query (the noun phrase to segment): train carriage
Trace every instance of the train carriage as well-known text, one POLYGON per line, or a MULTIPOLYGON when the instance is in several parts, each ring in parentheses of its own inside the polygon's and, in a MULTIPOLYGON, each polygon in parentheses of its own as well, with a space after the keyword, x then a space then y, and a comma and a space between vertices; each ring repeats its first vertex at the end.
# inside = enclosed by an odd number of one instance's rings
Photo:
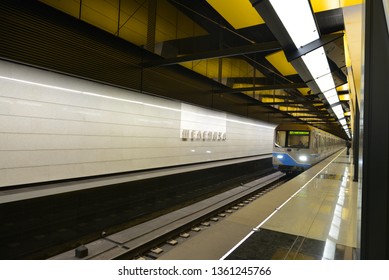
POLYGON ((344 147, 345 147, 345 140, 319 129, 309 125, 303 124, 280 124, 275 128, 273 151, 273 165, 275 169, 287 173, 303 171, 337 151, 344 147))

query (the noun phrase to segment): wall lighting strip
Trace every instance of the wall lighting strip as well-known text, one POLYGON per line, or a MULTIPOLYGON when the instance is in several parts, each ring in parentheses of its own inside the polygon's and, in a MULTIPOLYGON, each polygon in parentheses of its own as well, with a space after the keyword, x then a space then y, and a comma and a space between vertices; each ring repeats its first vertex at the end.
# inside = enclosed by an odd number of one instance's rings
MULTIPOLYGON (((180 109, 154 104, 130 99, 117 97, 96 93, 75 89, 68 88, 64 87, 31 81, 9 77, 4 76, 0 76, 0 80, 6 80, 26 84, 41 87, 69 92, 83 95, 112 100, 140 105, 172 111, 180 113, 184 111, 180 109)), ((202 114, 193 112, 185 111, 186 114, 191 114, 195 116, 206 117, 210 119, 225 120, 229 122, 248 125, 256 127, 260 127, 270 129, 274 129, 275 126, 271 125, 261 124, 257 124, 253 122, 248 122, 231 119, 223 117, 202 114)))

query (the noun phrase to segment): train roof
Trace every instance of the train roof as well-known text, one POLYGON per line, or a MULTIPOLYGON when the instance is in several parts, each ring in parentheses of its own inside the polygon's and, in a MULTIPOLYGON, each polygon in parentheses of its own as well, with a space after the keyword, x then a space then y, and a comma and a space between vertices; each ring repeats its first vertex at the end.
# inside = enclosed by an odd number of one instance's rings
POLYGON ((274 129, 277 130, 305 130, 305 131, 309 130, 310 131, 314 130, 316 131, 320 131, 326 134, 332 135, 337 138, 341 138, 330 133, 315 127, 307 124, 291 123, 282 123, 284 124, 280 124, 274 129))
POLYGON ((276 130, 310 130, 315 129, 314 127, 306 124, 287 123, 286 123, 282 124, 279 124, 276 128, 276 130))

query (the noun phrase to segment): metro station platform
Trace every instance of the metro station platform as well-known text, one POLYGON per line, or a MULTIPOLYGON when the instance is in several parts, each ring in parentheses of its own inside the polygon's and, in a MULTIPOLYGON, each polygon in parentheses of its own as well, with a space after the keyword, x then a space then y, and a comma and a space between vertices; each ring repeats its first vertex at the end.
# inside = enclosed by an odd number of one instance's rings
POLYGON ((299 259, 312 260, 355 259, 355 250, 357 246, 357 212, 358 184, 353 181, 352 155, 346 155, 346 149, 338 152, 289 181, 247 205, 206 230, 167 252, 158 259, 261 259, 269 260, 274 259, 299 259))

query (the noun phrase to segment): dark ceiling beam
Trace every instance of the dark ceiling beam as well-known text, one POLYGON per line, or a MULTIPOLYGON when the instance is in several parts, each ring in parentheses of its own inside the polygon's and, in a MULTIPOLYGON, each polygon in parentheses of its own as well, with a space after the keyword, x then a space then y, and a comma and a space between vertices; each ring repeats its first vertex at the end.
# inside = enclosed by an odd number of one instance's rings
MULTIPOLYGON (((280 84, 291 83, 292 81, 287 79, 286 76, 283 76, 265 57, 260 55, 254 54, 248 54, 243 56, 243 59, 249 64, 259 71, 266 77, 272 80, 272 84, 278 83, 280 84)), ((300 81, 302 81, 301 78, 300 81)))
POLYGON ((273 7, 269 1, 257 0, 250 0, 252 6, 256 9, 258 13, 264 20, 267 24, 268 27, 273 34, 280 43, 285 53, 296 48, 290 36, 277 14, 273 7))
MULTIPOLYGON (((263 56, 259 56, 256 54, 243 55, 243 58, 251 65, 256 69, 260 71, 263 75, 272 80, 274 82, 271 84, 283 84, 298 83, 302 81, 301 77, 297 73, 297 75, 284 76, 263 56), (296 82, 296 76, 298 76, 299 82, 296 82)), ((297 89, 289 88, 283 90, 295 99, 304 100, 307 98, 297 89)))
POLYGON ((264 104, 271 105, 281 105, 283 106, 296 105, 317 104, 322 104, 322 102, 320 101, 296 101, 294 102, 263 102, 264 104))
MULTIPOLYGON (((285 105, 285 106, 295 109, 301 109, 303 108, 301 104, 287 104, 289 105, 285 105)), ((260 105, 265 106, 269 106, 267 107, 277 106, 277 104, 268 103, 264 103, 260 105)), ((249 104, 246 106, 255 106, 255 104, 249 104)), ((286 113, 290 113, 287 111, 279 110, 286 113)), ((280 109, 274 108, 278 110, 280 109)), ((281 106, 283 106, 282 104, 281 106)))
POLYGON ((263 86, 255 87, 234 88, 229 89, 217 90, 213 91, 216 93, 235 93, 239 92, 256 91, 272 90, 281 89, 290 89, 305 88, 309 87, 304 83, 292 83, 288 84, 279 84, 263 86))
POLYGON ((299 48, 294 48, 290 50, 285 50, 285 54, 289 62, 301 57, 302 56, 318 48, 326 45, 332 42, 341 38, 343 38, 343 33, 338 34, 338 33, 334 34, 324 35, 318 39, 306 45, 299 48))
POLYGON ((329 116, 294 116, 297 117, 305 119, 320 119, 333 120, 331 119, 336 120, 333 117, 329 116))
POLYGON ((346 65, 343 65, 340 67, 332 60, 328 57, 327 58, 328 62, 330 67, 331 73, 333 76, 336 87, 348 83, 348 81, 346 75, 343 73, 342 68, 346 68, 346 65))
POLYGON ((343 10, 342 8, 338 8, 315 13, 315 15, 316 21, 321 35, 328 34, 339 32, 343 32, 345 30, 343 14, 343 10))
POLYGON ((161 51, 160 55, 165 58, 175 57, 183 55, 188 55, 200 52, 203 52, 213 50, 218 50, 220 47, 219 36, 203 35, 200 36, 196 36, 176 39, 164 41, 159 43, 161 46, 161 51))
POLYGON ((314 121, 316 120, 312 120, 308 122, 311 124, 320 124, 333 125, 337 124, 337 121, 332 121, 334 122, 330 121, 326 121, 328 120, 324 121, 320 120, 314 121))
POLYGON ((275 119, 280 118, 284 120, 284 121, 287 120, 293 122, 302 122, 299 118, 295 117, 294 116, 289 114, 288 112, 280 110, 272 106, 267 105, 267 104, 262 102, 259 100, 255 99, 251 99, 250 103, 243 104, 241 105, 248 106, 259 106, 269 111, 265 112, 261 112, 268 115, 272 115, 273 122, 275 119))
POLYGON ((342 91, 337 91, 338 95, 346 95, 351 93, 347 90, 340 90, 342 91))
POLYGON ((262 98, 260 97, 269 98, 274 98, 288 100, 294 100, 295 98, 294 96, 286 95, 267 94, 258 94, 254 97, 257 98, 262 98))
POLYGON ((329 115, 327 111, 326 110, 326 114, 321 114, 316 111, 308 110, 304 111, 298 110, 287 110, 282 112, 293 113, 301 113, 312 114, 316 114, 320 116, 327 116, 329 115))
POLYGON ((253 44, 236 47, 227 48, 218 50, 197 53, 195 54, 177 57, 169 58, 158 60, 145 62, 140 65, 146 67, 150 67, 165 66, 172 65, 185 62, 192 61, 214 58, 228 57, 241 55, 246 54, 281 50, 281 45, 276 41, 272 41, 274 42, 269 42, 253 44))
MULTIPOLYGON (((343 32, 345 28, 344 25, 343 12, 341 7, 337 9, 333 9, 316 13, 315 14, 319 30, 322 35, 330 34, 338 32, 343 32)), ((266 24, 261 24, 242 28, 237 30, 240 34, 257 42, 271 41, 276 39, 272 33, 269 29, 266 24)))
POLYGON ((222 29, 229 30, 234 30, 233 26, 223 17, 206 1, 180 0, 168 0, 171 4, 181 11, 195 22, 205 30, 211 34, 215 34, 222 29))
MULTIPOLYGON (((236 83, 241 84, 254 84, 267 85, 271 85, 275 84, 275 82, 274 78, 268 77, 229 77, 227 78, 228 82, 226 83, 232 84, 236 83)), ((303 82, 299 75, 295 74, 296 75, 289 75, 285 76, 286 79, 293 82, 294 83, 301 83, 303 82)))

